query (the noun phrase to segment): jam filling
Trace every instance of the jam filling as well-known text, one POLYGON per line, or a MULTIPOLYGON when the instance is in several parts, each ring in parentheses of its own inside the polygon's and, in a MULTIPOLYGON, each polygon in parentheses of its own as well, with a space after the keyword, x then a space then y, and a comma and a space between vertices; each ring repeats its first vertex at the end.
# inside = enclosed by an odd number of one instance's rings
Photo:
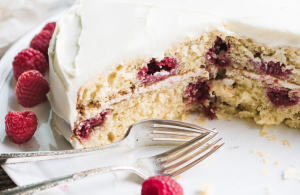
POLYGON ((216 98, 211 98, 209 92, 210 87, 207 83, 207 82, 200 79, 196 83, 192 83, 188 85, 185 91, 186 97, 188 100, 188 104, 192 103, 193 102, 197 103, 203 107, 203 113, 207 116, 212 120, 214 119, 216 111, 216 98), (210 100, 209 105, 206 105, 204 104, 206 100, 210 100))
POLYGON ((96 118, 89 119, 82 122, 80 124, 77 128, 76 131, 77 135, 80 136, 81 139, 85 140, 89 138, 89 135, 92 130, 93 127, 103 124, 105 117, 108 113, 109 112, 102 112, 104 113, 100 113, 98 117, 96 118))
POLYGON ((274 88, 267 88, 267 96, 270 101, 275 105, 278 107, 287 107, 292 106, 297 104, 299 100, 299 97, 292 95, 294 96, 290 96, 286 90, 282 90, 274 88))
POLYGON ((255 66, 257 70, 268 75, 274 76, 285 79, 288 79, 291 74, 292 74, 292 70, 288 69, 285 69, 286 65, 282 63, 278 62, 268 61, 270 62, 264 62, 262 59, 261 62, 258 62, 252 61, 253 66, 255 66))
POLYGON ((176 73, 176 69, 178 66, 178 64, 175 58, 172 58, 166 57, 162 60, 160 61, 156 61, 154 58, 147 64, 148 65, 140 70, 139 71, 137 77, 143 84, 149 84, 154 83, 161 80, 165 79, 172 75, 175 75, 176 73))
POLYGON ((225 68, 231 65, 232 65, 232 60, 231 60, 229 55, 230 49, 230 44, 227 44, 219 37, 218 36, 214 43, 214 45, 206 54, 206 58, 208 62, 215 65, 220 68, 225 68))

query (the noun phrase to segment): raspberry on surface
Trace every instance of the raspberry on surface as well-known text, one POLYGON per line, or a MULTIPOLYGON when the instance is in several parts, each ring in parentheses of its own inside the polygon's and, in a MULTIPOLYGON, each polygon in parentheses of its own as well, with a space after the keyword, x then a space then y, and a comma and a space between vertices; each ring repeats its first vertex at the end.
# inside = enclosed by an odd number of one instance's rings
POLYGON ((47 62, 43 54, 40 52, 34 49, 30 48, 26 49, 25 49, 18 53, 18 55, 14 58, 13 65, 13 70, 16 81, 17 80, 23 72, 30 70, 36 70, 40 72, 40 73, 44 75, 47 70, 48 67, 47 62))
POLYGON ((51 32, 53 34, 54 31, 56 27, 56 22, 49 22, 49 24, 48 22, 42 30, 47 30, 51 32))
POLYGON ((34 134, 37 128, 38 123, 37 121, 37 117, 34 112, 30 111, 19 112, 17 111, 9 111, 5 118, 5 130, 10 140, 11 140, 15 143, 20 144, 24 143, 30 140, 34 134))
POLYGON ((41 73, 35 70, 25 71, 19 78, 15 90, 15 94, 18 101, 23 107, 32 107, 42 102, 47 100, 46 94, 49 92, 50 88, 48 83, 41 73))
POLYGON ((49 43, 52 37, 52 32, 48 30, 43 30, 33 38, 30 44, 30 47, 39 51, 44 55, 48 63, 48 51, 49 43))
POLYGON ((162 175, 158 175, 158 176, 151 177, 144 181, 142 185, 142 191, 141 195, 183 195, 183 190, 181 186, 176 181, 171 178, 167 176, 162 175))

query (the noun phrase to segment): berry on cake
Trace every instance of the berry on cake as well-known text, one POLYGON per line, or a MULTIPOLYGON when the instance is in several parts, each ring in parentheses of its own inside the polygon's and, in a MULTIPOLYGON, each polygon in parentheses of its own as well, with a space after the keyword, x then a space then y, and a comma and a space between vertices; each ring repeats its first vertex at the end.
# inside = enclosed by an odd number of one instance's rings
POLYGON ((236 117, 253 119, 257 124, 270 126, 284 123, 293 128, 300 128, 299 116, 300 110, 300 28, 296 24, 298 20, 293 13, 285 10, 299 6, 299 2, 291 3, 284 8, 261 0, 259 7, 255 3, 244 6, 243 1, 231 0, 202 1, 188 0, 184 1, 150 0, 118 0, 114 1, 82 0, 76 2, 68 12, 58 21, 49 46, 50 91, 48 95, 53 111, 54 128, 65 136, 74 148, 86 148, 104 145, 120 140, 128 129, 134 122, 148 118, 180 119, 182 115, 191 112, 200 112, 211 119, 218 119, 236 117))

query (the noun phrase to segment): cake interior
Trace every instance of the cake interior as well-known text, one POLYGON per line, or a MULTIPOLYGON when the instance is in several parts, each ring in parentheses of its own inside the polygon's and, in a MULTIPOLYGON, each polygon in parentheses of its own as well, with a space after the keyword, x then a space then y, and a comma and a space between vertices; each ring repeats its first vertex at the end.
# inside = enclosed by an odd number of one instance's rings
POLYGON ((90 81, 80 89, 77 103, 78 117, 73 130, 74 136, 85 148, 105 145, 120 140, 131 125, 140 120, 148 118, 157 118, 179 120, 186 114, 192 112, 200 112, 210 120, 235 117, 250 119, 261 125, 276 125, 284 123, 293 128, 300 128, 299 118, 300 114, 299 96, 300 72, 300 49, 290 48, 269 48, 250 39, 239 39, 225 35, 219 32, 213 32, 194 39, 188 38, 168 49, 162 59, 156 59, 148 57, 140 57, 115 66, 109 75, 102 75, 90 81))

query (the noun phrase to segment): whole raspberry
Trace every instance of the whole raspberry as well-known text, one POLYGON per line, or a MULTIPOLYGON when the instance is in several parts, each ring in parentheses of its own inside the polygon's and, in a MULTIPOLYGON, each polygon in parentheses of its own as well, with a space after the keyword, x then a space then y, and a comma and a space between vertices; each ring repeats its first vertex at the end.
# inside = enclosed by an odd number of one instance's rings
POLYGON ((142 195, 183 195, 183 190, 181 186, 174 180, 171 178, 167 176, 159 175, 160 176, 156 176, 148 178, 147 180, 143 182, 142 187, 142 195))
POLYGON ((24 72, 30 70, 36 70, 40 72, 40 73, 44 75, 48 67, 47 62, 43 54, 40 52, 31 48, 27 48, 29 49, 25 49, 19 53, 18 54, 14 59, 13 64, 13 68, 15 79, 18 80, 19 76, 24 72))
POLYGON ((48 22, 42 30, 47 30, 51 32, 53 34, 54 31, 56 26, 56 22, 50 22, 49 24, 48 22))
POLYGON ((30 44, 30 47, 39 51, 44 55, 48 63, 48 51, 49 43, 52 37, 52 32, 48 30, 43 30, 33 38, 30 44))
POLYGON ((46 94, 48 93, 50 89, 47 81, 40 72, 39 72, 35 70, 32 70, 25 72, 19 77, 15 91, 15 94, 18 101, 23 107, 32 107, 38 104, 43 101, 47 100, 46 94))
POLYGON ((34 112, 30 111, 19 112, 17 111, 9 111, 5 118, 5 129, 6 133, 8 136, 14 143, 21 144, 31 139, 35 132, 37 128, 38 122, 37 123, 37 118, 34 112))

